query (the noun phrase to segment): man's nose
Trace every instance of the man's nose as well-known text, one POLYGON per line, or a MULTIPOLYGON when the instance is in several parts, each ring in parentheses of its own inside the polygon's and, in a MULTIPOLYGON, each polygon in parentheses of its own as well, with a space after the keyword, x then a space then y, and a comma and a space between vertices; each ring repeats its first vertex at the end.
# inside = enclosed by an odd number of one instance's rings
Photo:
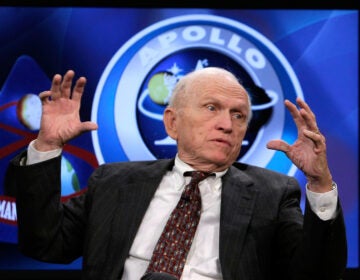
POLYGON ((217 124, 217 129, 223 130, 226 132, 231 132, 232 130, 233 123, 232 121, 232 117, 230 113, 228 112, 222 112, 218 115, 217 124))

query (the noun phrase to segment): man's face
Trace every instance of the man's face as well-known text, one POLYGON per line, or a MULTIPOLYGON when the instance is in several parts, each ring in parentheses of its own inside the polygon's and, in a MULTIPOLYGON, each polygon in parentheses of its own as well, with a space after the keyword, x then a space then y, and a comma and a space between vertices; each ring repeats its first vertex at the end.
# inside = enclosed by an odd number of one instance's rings
POLYGON ((236 82, 226 77, 219 77, 212 79, 197 79, 188 89, 192 93, 186 94, 187 98, 186 104, 177 109, 172 108, 174 111, 174 128, 170 136, 177 140, 179 157, 188 164, 192 165, 195 169, 209 171, 221 171, 228 167, 235 161, 239 154, 242 142, 246 132, 248 122, 249 110, 248 96, 245 90, 236 82))

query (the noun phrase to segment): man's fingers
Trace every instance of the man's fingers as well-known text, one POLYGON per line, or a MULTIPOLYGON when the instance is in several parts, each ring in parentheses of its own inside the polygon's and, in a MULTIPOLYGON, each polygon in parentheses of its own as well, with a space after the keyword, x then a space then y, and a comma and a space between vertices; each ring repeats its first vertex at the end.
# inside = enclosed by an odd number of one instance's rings
POLYGON ((321 134, 319 130, 315 131, 305 129, 303 132, 306 137, 311 140, 312 140, 315 146, 316 151, 321 151, 325 146, 325 139, 323 135, 321 134))
POLYGON ((82 123, 82 132, 93 131, 91 130, 96 130, 98 129, 98 125, 94 122, 88 121, 86 121, 82 123))
POLYGON ((72 95, 72 99, 78 101, 80 101, 82 94, 83 94, 86 83, 86 78, 84 77, 80 77, 77 81, 74 87, 72 95))
POLYGON ((61 97, 66 98, 73 98, 78 101, 79 100, 80 100, 83 93, 86 82, 86 78, 82 77, 77 80, 73 90, 72 92, 72 85, 75 74, 73 70, 68 70, 62 78, 62 76, 58 74, 54 75, 52 82, 49 96, 48 93, 46 97, 52 96, 51 97, 52 100, 55 100, 61 97))
POLYGON ((319 133, 319 131, 316 120, 316 116, 315 115, 308 104, 303 100, 299 98, 296 99, 297 103, 300 108, 300 113, 306 125, 306 128, 316 133, 319 133))
POLYGON ((267 148, 269 149, 281 151, 285 153, 287 153, 289 150, 289 144, 282 140, 272 140, 267 143, 267 148))
POLYGON ((68 70, 64 76, 61 84, 61 88, 60 90, 61 92, 61 96, 66 98, 70 98, 71 96, 71 91, 72 81, 74 77, 75 74, 74 71, 70 70, 68 70))
POLYGON ((39 96, 40 99, 42 103, 44 103, 48 101, 49 101, 49 97, 53 96, 52 95, 52 92, 50 91, 44 91, 40 93, 39 96))
POLYGON ((298 129, 300 129, 303 124, 303 120, 301 115, 296 105, 290 101, 289 100, 285 100, 284 103, 286 107, 290 113, 298 129))
POLYGON ((296 100, 297 103, 299 107, 303 109, 309 114, 313 116, 314 116, 314 114, 311 109, 310 107, 305 101, 298 97, 296 100))
POLYGON ((51 87, 50 89, 51 93, 51 97, 53 100, 59 98, 60 98, 61 94, 61 84, 62 76, 58 74, 57 74, 53 76, 51 87))
POLYGON ((297 127, 299 132, 305 129, 306 129, 318 134, 320 133, 316 120, 316 116, 315 115, 308 104, 305 101, 298 97, 296 100, 297 106, 293 103, 288 100, 285 100, 285 105, 289 111, 292 116, 295 123, 297 127))

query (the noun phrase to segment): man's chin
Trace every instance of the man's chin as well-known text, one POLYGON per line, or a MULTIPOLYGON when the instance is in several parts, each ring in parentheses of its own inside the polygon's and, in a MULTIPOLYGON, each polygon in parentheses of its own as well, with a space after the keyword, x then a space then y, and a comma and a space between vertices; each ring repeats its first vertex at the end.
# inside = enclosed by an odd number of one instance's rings
POLYGON ((217 167, 217 169, 219 169, 223 170, 229 167, 235 161, 231 159, 230 160, 228 156, 221 154, 219 155, 215 155, 210 158, 210 161, 214 163, 217 167))

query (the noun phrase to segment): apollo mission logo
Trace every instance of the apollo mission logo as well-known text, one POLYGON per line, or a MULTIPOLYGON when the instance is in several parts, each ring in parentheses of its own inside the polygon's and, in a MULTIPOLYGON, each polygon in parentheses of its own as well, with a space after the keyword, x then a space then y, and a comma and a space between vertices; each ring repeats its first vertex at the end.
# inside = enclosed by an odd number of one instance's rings
POLYGON ((284 173, 292 174, 296 168, 288 161, 282 153, 266 149, 266 143, 272 139, 282 139, 291 143, 297 138, 297 130, 283 103, 284 99, 295 100, 298 96, 303 98, 301 88, 294 72, 284 56, 270 41, 257 31, 241 22, 218 16, 194 14, 167 19, 152 25, 135 35, 116 52, 108 64, 99 82, 94 98, 91 119, 99 125, 98 131, 92 132, 95 153, 99 163, 119 161, 147 160, 174 157, 176 153, 176 142, 167 136, 162 121, 162 115, 175 84, 188 72, 210 66, 222 67, 233 72, 248 90, 252 101, 253 118, 250 124, 248 132, 242 144, 242 148, 238 160, 244 162, 274 169, 284 173))

